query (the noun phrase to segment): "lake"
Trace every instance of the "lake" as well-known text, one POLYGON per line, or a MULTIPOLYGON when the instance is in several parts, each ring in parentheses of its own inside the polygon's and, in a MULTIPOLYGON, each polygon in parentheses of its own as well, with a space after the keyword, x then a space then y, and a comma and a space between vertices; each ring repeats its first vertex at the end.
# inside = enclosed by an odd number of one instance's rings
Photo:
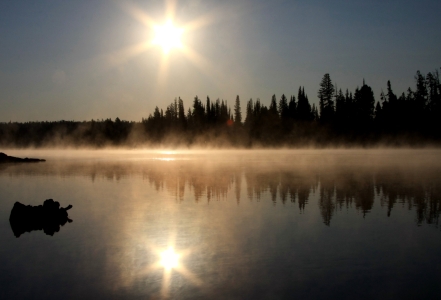
POLYGON ((0 164, 0 299, 329 299, 438 299, 441 292, 441 150, 381 150, 165 151, 117 150, 88 151, 84 150, 1 150, 11 156, 45 158, 44 163, 0 164), (16 237, 8 220, 15 201, 28 205, 41 205, 45 199, 53 199, 63 206, 72 205, 68 212, 70 220, 51 236, 40 230, 25 232, 16 237))

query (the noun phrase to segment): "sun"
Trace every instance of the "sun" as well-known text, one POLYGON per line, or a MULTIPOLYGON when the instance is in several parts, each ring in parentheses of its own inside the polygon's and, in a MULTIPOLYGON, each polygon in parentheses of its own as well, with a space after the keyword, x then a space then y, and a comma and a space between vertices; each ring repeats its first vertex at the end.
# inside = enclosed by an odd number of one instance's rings
POLYGON ((181 38, 183 31, 183 29, 174 26, 171 20, 169 20, 163 25, 155 25, 153 29, 154 29, 155 36, 152 43, 161 47, 162 47, 164 54, 168 54, 172 48, 181 48, 182 46, 181 38))
POLYGON ((134 18, 143 24, 146 28, 145 34, 142 35, 142 40, 138 43, 128 46, 123 49, 108 54, 104 56, 111 66, 111 67, 125 63, 129 60, 155 48, 161 48, 163 53, 160 58, 157 79, 159 89, 163 89, 166 81, 169 65, 179 57, 187 60, 208 77, 212 78, 214 73, 219 73, 214 70, 214 65, 189 44, 186 43, 193 41, 192 34, 199 29, 213 22, 217 17, 212 14, 205 14, 198 17, 185 23, 179 23, 175 21, 176 5, 177 1, 173 0, 164 0, 165 8, 165 14, 162 20, 165 23, 158 23, 158 19, 154 18, 150 16, 131 1, 117 1, 121 8, 134 18), (174 52, 178 52, 180 54, 171 59, 174 52))

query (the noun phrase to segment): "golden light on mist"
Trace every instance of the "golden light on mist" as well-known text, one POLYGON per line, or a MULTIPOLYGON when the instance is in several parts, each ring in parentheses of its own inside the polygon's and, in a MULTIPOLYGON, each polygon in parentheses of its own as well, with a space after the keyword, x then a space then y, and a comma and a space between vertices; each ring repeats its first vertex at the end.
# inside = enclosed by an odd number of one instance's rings
POLYGON ((165 158, 155 158, 155 160, 164 161, 174 161, 177 159, 173 158, 167 157, 165 158))
POLYGON ((176 253, 172 247, 169 247, 169 248, 161 253, 161 260, 160 262, 162 266, 166 269, 170 270, 170 269, 178 267, 180 255, 176 253))
POLYGON ((158 153, 168 155, 172 155, 177 154, 177 151, 161 151, 158 153))
POLYGON ((164 25, 155 25, 154 30, 155 36, 152 42, 155 45, 162 47, 163 53, 168 54, 172 48, 182 48, 182 44, 181 37, 183 33, 183 29, 174 26, 172 20, 168 20, 164 25))

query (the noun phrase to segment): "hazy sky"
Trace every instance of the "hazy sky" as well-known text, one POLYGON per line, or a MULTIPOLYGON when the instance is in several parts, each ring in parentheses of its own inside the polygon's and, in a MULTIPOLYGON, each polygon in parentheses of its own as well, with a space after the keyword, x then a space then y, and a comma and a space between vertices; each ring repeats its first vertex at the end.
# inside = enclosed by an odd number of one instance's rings
POLYGON ((150 19, 159 24, 166 20, 166 1, 54 0, 0 1, 0 121, 84 120, 119 117, 123 119, 139 121, 153 111, 155 105, 164 108, 178 96, 182 97, 187 110, 196 94, 205 101, 207 94, 211 99, 222 98, 232 104, 238 94, 245 109, 246 100, 259 98, 268 106, 272 94, 296 95, 300 85, 304 86, 311 102, 317 102, 317 91, 323 74, 329 73, 338 87, 352 91, 365 80, 374 90, 376 100, 389 79, 395 92, 400 94, 410 86, 414 88, 414 74, 419 69, 423 74, 441 67, 441 0, 376 0, 362 1, 356 0, 336 1, 322 0, 294 1, 187 0, 175 2, 174 25, 188 28, 182 35, 184 50, 172 49, 166 57, 160 47, 139 47, 149 43, 153 37, 153 31, 146 21, 150 19))

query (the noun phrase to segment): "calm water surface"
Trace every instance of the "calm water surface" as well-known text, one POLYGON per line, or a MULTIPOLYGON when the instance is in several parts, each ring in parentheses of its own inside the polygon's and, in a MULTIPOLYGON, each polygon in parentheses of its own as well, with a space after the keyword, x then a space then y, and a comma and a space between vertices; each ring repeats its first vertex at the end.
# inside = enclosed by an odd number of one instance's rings
POLYGON ((175 152, 109 151, 32 151, 2 150, 10 155, 46 158, 46 163, 0 165, 0 299, 291 299, 295 298, 324 299, 439 299, 441 292, 441 230, 439 220, 441 209, 441 150, 344 150, 175 152), (73 204, 69 213, 72 223, 67 223, 51 236, 41 231, 26 232, 16 238, 8 220, 15 201, 28 205, 38 205, 50 197, 63 205, 73 204), (177 265, 169 270, 160 264, 162 252, 171 246, 179 257, 177 265))

